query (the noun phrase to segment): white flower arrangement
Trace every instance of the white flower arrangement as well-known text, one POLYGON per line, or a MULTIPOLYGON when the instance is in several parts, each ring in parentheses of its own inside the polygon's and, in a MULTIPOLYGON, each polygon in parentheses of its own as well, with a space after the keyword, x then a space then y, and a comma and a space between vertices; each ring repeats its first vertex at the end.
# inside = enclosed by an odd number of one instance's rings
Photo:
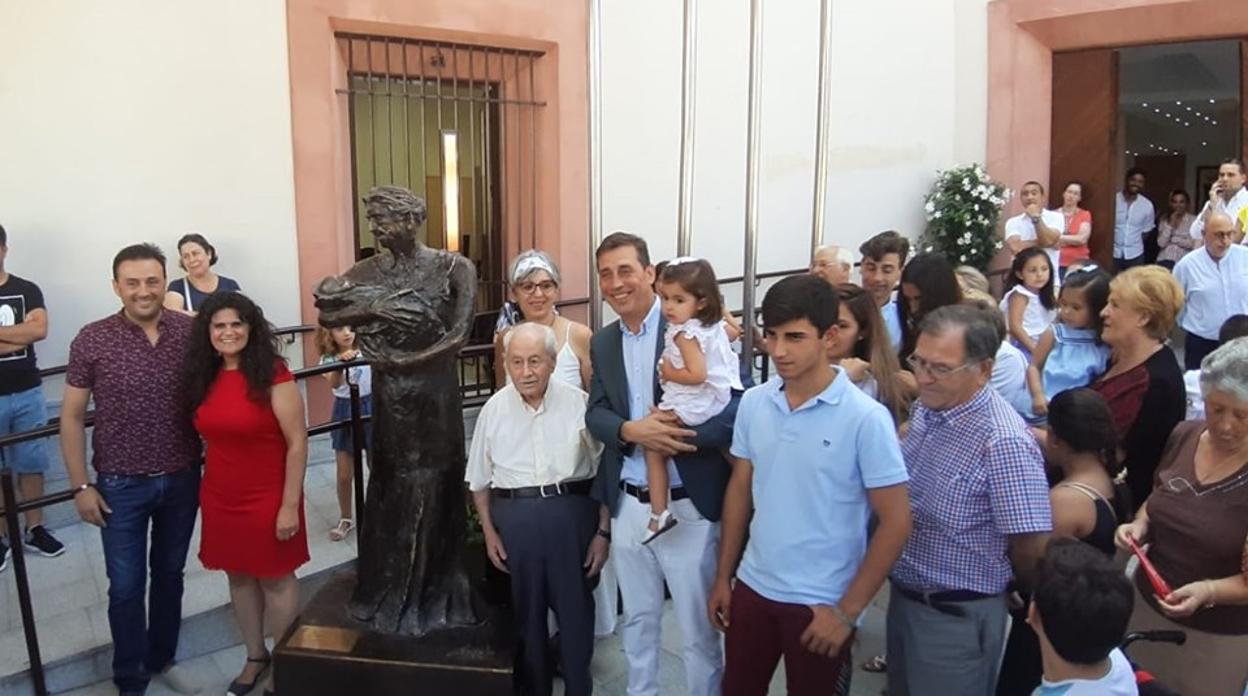
POLYGON ((990 178, 980 164, 975 164, 938 172, 931 191, 925 198, 926 230, 919 246, 925 250, 942 252, 950 259, 984 269, 1002 245, 996 233, 996 226, 1002 207, 1013 195, 1009 189, 990 178))

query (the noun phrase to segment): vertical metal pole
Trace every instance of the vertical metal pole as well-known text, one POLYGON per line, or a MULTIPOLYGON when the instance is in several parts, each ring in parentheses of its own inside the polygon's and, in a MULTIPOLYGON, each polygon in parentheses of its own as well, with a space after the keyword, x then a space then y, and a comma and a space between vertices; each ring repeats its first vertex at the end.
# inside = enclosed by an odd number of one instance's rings
MULTIPOLYGON (((359 259, 361 244, 361 230, 359 209, 360 203, 359 187, 361 171, 358 160, 357 143, 359 124, 357 120, 356 101, 356 80, 354 60, 354 47, 355 39, 348 37, 347 41, 348 55, 347 78, 347 93, 350 134, 350 155, 353 223, 352 227, 354 243, 353 261, 359 259)), ((377 247, 375 239, 372 246, 377 247)))
POLYGON ((757 259, 758 196, 759 188, 758 176, 760 156, 759 150, 761 105, 762 29, 763 13, 762 0, 750 0, 750 34, 746 169, 745 227, 743 295, 743 319, 744 325, 742 361, 752 369, 754 352, 755 302, 755 290, 757 259))
POLYGON ((811 248, 812 260, 816 249, 823 244, 826 215, 828 160, 831 96, 831 55, 832 23, 831 0, 821 0, 818 91, 817 98, 817 121, 815 149, 816 156, 814 182, 811 248))
POLYGON ((370 149, 373 174, 372 185, 377 186, 379 177, 378 168, 378 160, 376 139, 377 135, 377 116, 372 61, 373 39, 365 39, 365 49, 368 63, 366 84, 369 101, 369 119, 370 149))
POLYGON ((411 146, 410 99, 410 80, 408 74, 407 40, 401 40, 400 45, 402 60, 402 71, 401 75, 402 85, 402 97, 404 128, 404 147, 406 170, 406 180, 408 189, 414 192, 412 169, 413 150, 411 146))
POLYGON ((601 111, 602 105, 601 80, 602 48, 601 28, 602 0, 589 0, 588 54, 588 124, 589 146, 588 150, 589 192, 589 252, 588 256, 589 316, 590 328, 596 331, 602 327, 601 294, 597 281, 596 261, 594 253, 602 239, 602 128, 601 111))
POLYGON ((344 368, 343 375, 349 386, 353 456, 354 499, 357 534, 357 541, 361 536, 365 522, 364 507, 365 502, 363 458, 365 438, 365 429, 362 419, 362 406, 359 386, 349 378, 349 368, 344 368))
POLYGON ((6 467, 0 469, 0 498, 3 502, 5 519, 8 527, 20 612, 30 665, 31 682, 36 696, 47 696, 44 668, 41 658, 31 597, 23 546, 13 470, 6 467))
POLYGON ((531 52, 528 56, 529 80, 529 102, 527 106, 530 128, 529 132, 530 150, 529 154, 530 164, 530 191, 531 199, 530 203, 532 248, 538 248, 537 235, 537 180, 538 172, 537 161, 536 138, 537 99, 535 93, 535 57, 531 52))
MULTIPOLYGON (((472 218, 471 226, 466 226, 463 237, 467 239, 470 233, 479 240, 477 254, 484 260, 483 251, 480 247, 483 240, 479 233, 480 225, 480 219, 478 213, 478 198, 476 194, 477 172, 477 160, 476 121, 475 117, 476 109, 475 56, 473 47, 468 48, 468 112, 467 116, 468 144, 469 157, 467 158, 471 184, 468 193, 472 218)), ((477 300, 480 301, 485 295, 480 291, 481 281, 484 274, 479 267, 477 271, 478 279, 477 300)))
MULTIPOLYGON (((420 169, 421 177, 421 190, 427 202, 428 194, 428 181, 427 138, 426 129, 427 117, 426 108, 428 85, 425 76, 425 46, 423 42, 418 44, 419 62, 419 69, 416 76, 420 81, 420 137, 421 165, 420 169)), ((426 227, 426 243, 428 240, 428 231, 426 227)))
POLYGON ((697 0, 684 0, 682 79, 681 107, 682 125, 680 141, 680 183, 678 205, 677 236, 677 257, 690 255, 692 228, 692 201, 693 197, 697 46, 697 0))
MULTIPOLYGON (((492 273, 496 265, 501 266, 501 262, 496 264, 495 255, 495 246, 501 233, 495 225, 494 213, 495 209, 493 195, 495 191, 494 184, 494 158, 492 153, 491 118, 496 102, 498 91, 493 82, 490 64, 490 52, 488 47, 483 50, 485 74, 483 85, 485 100, 483 106, 481 119, 482 137, 482 151, 484 230, 482 234, 487 270, 492 273)), ((504 299, 500 292, 491 299, 500 302, 504 299)), ((497 280, 484 273, 480 275, 492 280, 497 280)), ((495 292, 495 288, 490 288, 491 294, 495 292)))
POLYGON ((387 183, 392 185, 395 183, 394 166, 393 106, 393 95, 391 87, 391 80, 392 74, 390 52, 390 41, 387 37, 384 42, 386 76, 385 77, 385 95, 387 130, 387 152, 389 163, 389 179, 387 183))

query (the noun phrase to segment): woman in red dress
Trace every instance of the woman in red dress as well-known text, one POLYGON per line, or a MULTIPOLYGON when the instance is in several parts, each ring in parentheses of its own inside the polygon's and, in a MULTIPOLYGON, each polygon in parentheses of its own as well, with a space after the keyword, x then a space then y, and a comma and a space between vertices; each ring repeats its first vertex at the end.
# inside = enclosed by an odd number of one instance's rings
MULTIPOLYGON (((238 696, 250 693, 265 674, 271 660, 264 641, 265 618, 275 638, 282 635, 294 619, 298 605, 298 585, 293 571, 309 559, 303 512, 303 483, 307 453, 303 402, 292 375, 279 355, 275 338, 259 307, 241 293, 216 293, 203 303, 196 318, 186 364, 186 384, 195 426, 206 444, 206 461, 201 488, 201 561, 205 567, 226 571, 234 610, 249 656, 241 674, 230 686, 229 693, 238 696)), ((270 675, 264 693, 272 687, 270 675)))

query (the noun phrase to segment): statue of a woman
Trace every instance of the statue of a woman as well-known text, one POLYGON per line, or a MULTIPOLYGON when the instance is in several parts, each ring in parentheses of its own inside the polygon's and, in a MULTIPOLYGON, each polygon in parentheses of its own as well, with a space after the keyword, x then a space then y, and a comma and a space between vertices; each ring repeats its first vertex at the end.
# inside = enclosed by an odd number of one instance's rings
POLYGON ((371 361, 374 409, 371 472, 359 545, 358 582, 350 606, 351 614, 378 630, 419 636, 436 629, 479 624, 473 593, 462 565, 466 512, 463 490, 465 455, 461 394, 455 361, 472 325, 476 276, 472 263, 460 255, 427 248, 418 241, 417 232, 426 219, 425 202, 402 187, 374 187, 364 199, 371 230, 385 251, 359 262, 341 276, 324 279, 315 291, 321 324, 328 327, 352 325, 365 357, 371 361))

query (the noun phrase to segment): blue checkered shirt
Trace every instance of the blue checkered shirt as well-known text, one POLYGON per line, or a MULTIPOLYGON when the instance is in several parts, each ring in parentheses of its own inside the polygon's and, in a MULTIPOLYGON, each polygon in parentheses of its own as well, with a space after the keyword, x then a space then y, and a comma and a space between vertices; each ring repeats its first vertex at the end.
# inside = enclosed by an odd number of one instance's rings
POLYGON ((1042 454, 1035 440, 1013 408, 990 387, 985 387, 966 403, 943 411, 934 411, 916 403, 902 449, 909 476, 914 528, 892 573, 892 581, 914 591, 970 590, 987 594, 1003 593, 1013 575, 1007 552, 1009 535, 1052 531, 1052 519, 1042 454))

